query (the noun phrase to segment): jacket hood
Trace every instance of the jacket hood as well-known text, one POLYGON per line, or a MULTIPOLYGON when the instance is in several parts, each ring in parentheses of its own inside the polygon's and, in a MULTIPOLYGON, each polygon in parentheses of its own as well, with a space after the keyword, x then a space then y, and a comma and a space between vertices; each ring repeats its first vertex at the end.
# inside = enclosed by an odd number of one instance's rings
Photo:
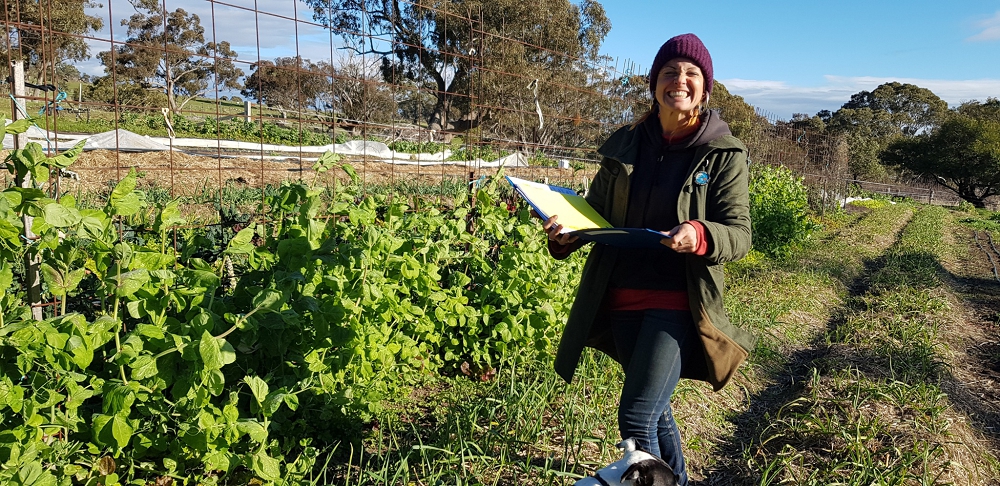
MULTIPOLYGON (((678 151, 707 144, 726 135, 732 135, 728 125, 720 116, 718 111, 704 111, 699 128, 691 135, 676 143, 665 145, 667 151, 678 151)), ((657 116, 650 116, 641 126, 650 141, 658 145, 663 143, 662 126, 657 116)))
MULTIPOLYGON (((633 129, 627 125, 620 128, 610 136, 604 144, 598 149, 598 153, 606 157, 621 161, 629 161, 634 160, 641 139, 648 136, 655 140, 662 140, 662 130, 658 117, 650 116, 647 120, 633 129)), ((671 147, 670 150, 679 150, 706 145, 712 148, 727 149, 740 149, 746 151, 746 146, 732 135, 728 125, 721 117, 717 110, 711 110, 705 113, 701 126, 694 136, 684 142, 671 147)))

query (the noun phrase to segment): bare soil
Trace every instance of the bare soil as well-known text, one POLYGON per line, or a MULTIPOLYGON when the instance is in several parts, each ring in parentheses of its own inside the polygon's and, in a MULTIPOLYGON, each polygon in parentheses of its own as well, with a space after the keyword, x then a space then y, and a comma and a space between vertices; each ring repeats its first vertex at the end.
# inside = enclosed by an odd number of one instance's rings
MULTIPOLYGON (((950 275, 950 282, 958 300, 955 304, 956 315, 952 328, 945 333, 950 354, 949 367, 951 378, 944 384, 953 404, 966 414, 972 428, 982 433, 985 439, 992 443, 993 450, 1000 450, 1000 283, 994 275, 994 264, 1000 265, 1000 256, 983 239, 981 248, 976 242, 973 230, 966 227, 955 225, 950 237, 956 250, 951 258, 941 263, 950 275), (986 252, 992 252, 993 263, 986 252)), ((984 238, 984 231, 979 231, 980 239, 984 238)))

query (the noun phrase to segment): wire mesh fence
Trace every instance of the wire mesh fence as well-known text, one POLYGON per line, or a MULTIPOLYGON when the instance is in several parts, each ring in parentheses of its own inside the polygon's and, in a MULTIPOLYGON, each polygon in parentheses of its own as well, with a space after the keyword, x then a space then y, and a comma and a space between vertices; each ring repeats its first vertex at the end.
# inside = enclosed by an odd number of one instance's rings
MULTIPOLYGON (((308 0, 294 1, 109 0, 102 4, 73 0, 3 1, 5 35, 0 46, 11 101, 7 118, 35 117, 37 128, 27 136, 58 152, 86 138, 86 151, 72 170, 53 174, 52 186, 79 194, 99 194, 135 167, 145 188, 164 197, 193 196, 205 201, 236 194, 259 194, 286 180, 311 181, 318 176, 311 165, 323 152, 332 151, 354 166, 366 189, 393 188, 415 193, 448 193, 503 166, 510 175, 580 187, 597 171, 597 146, 616 128, 640 115, 650 103, 646 78, 639 64, 598 55, 594 42, 587 43, 587 12, 551 13, 547 23, 525 21, 532 11, 491 4, 413 0, 398 2, 308 0), (18 92, 13 81, 17 70, 24 71, 25 90, 18 92)), ((755 110, 729 95, 712 99, 757 163, 785 166, 804 176, 823 205, 843 198, 851 184, 844 141, 755 110)), ((894 192, 931 199, 929 188, 894 192)), ((324 178, 347 177, 336 170, 324 178)))

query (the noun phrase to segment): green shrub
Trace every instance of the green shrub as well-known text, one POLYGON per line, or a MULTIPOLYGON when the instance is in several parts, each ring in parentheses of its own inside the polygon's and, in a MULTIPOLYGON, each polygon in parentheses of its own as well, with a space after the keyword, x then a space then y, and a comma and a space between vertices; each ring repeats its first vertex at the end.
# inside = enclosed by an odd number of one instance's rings
POLYGON ((797 244, 808 238, 819 227, 808 215, 808 195, 806 186, 786 168, 763 165, 751 165, 749 185, 750 193, 750 205, 754 248, 768 255, 781 256, 785 255, 797 244))

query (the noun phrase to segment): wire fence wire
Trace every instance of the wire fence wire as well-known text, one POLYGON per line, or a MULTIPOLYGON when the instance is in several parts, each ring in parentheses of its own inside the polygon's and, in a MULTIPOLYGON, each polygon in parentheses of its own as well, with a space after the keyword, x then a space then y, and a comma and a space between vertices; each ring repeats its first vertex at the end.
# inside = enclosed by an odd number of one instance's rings
MULTIPOLYGON (((166 197, 191 196, 203 202, 252 194, 258 200, 281 181, 347 178, 341 170, 321 176, 310 168, 324 151, 335 151, 355 168, 366 190, 394 189, 416 195, 448 193, 503 166, 507 174, 576 187, 585 186, 598 168, 600 143, 618 127, 635 119, 650 103, 645 73, 637 63, 593 54, 578 45, 568 47, 552 26, 530 26, 485 3, 469 9, 459 2, 402 0, 395 11, 373 10, 389 2, 197 0, 108 0, 100 5, 79 0, 4 0, 3 77, 9 79, 20 62, 29 84, 24 93, 15 93, 10 82, 11 105, 4 116, 35 116, 38 129, 29 135, 51 151, 60 151, 89 136, 88 149, 70 171, 53 174, 52 187, 97 198, 134 167, 148 192, 166 197)), ((805 178, 824 207, 844 197, 849 187, 865 185, 849 177, 845 142, 839 137, 816 133, 737 102, 730 96, 711 100, 747 146, 754 162, 788 167, 805 178)), ((934 200, 933 190, 924 188, 881 191, 870 185, 865 189, 934 200)))

